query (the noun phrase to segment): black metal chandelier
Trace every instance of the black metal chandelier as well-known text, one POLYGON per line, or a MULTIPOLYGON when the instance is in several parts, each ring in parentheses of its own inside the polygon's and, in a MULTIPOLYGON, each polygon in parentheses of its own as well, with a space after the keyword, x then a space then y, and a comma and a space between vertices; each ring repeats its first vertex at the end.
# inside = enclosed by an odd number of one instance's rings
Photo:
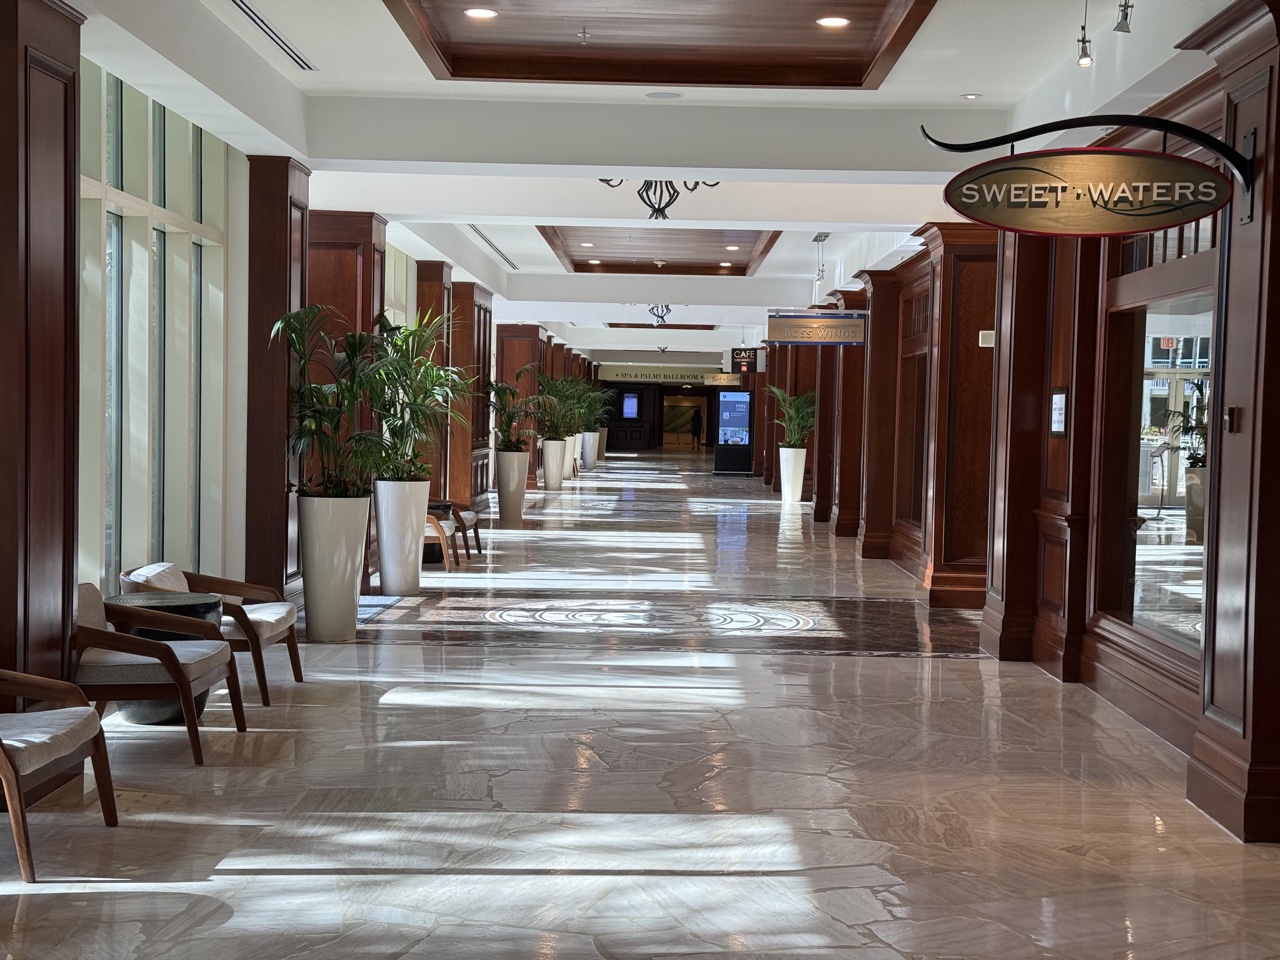
POLYGON ((659 304, 657 305, 650 305, 649 312, 654 318, 654 325, 659 326, 665 324, 667 318, 671 312, 671 307, 667 304, 659 304))
MULTIPOLYGON (((659 181, 645 180, 636 194, 650 210, 649 219, 668 219, 667 211, 682 194, 674 181, 659 181)), ((715 187, 721 182, 691 181, 682 181, 686 191, 694 193, 700 186, 715 187)), ((623 179, 601 179, 599 181, 611 187, 618 187, 627 181, 623 179)))

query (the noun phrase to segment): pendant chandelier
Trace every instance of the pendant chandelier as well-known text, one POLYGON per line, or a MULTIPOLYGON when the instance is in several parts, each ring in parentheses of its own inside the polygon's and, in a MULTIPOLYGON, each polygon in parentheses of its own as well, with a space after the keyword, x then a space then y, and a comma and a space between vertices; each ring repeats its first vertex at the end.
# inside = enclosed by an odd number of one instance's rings
POLYGON ((654 326, 659 326, 665 324, 667 318, 671 312, 671 307, 667 304, 660 304, 658 305, 650 305, 648 312, 654 317, 654 326))
MULTIPOLYGON (((649 219, 668 219, 667 211, 682 193, 674 181, 661 181, 645 180, 636 194, 650 210, 649 219)), ((683 181, 684 190, 692 193, 701 186, 712 187, 718 186, 720 182, 692 181, 683 181)), ((615 188, 628 181, 622 179, 607 179, 601 178, 600 182, 615 188)))

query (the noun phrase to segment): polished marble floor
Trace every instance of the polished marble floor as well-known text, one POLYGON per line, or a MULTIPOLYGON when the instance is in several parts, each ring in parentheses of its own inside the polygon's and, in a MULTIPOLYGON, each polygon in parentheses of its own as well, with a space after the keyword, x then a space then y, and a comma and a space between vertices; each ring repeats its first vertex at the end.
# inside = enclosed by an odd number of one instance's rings
POLYGON ((557 496, 532 496, 526 528, 486 531, 486 555, 456 574, 426 573, 422 598, 368 602, 358 644, 305 646, 306 684, 290 684, 284 657, 271 659, 278 705, 249 708, 249 733, 234 733, 225 695, 215 696, 206 717, 207 766, 191 767, 181 732, 106 720, 122 815, 118 829, 102 827, 89 779, 30 811, 40 885, 24 886, 0 843, 0 956, 23 960, 301 960, 481 960, 1055 959, 1074 960, 1258 960, 1280 956, 1280 848, 1240 845, 1182 799, 1186 758, 1082 687, 1059 684, 1027 664, 1000 664, 975 654, 971 619, 936 620, 920 612, 916 587, 886 564, 858 562, 801 508, 785 514, 757 482, 710 478, 703 458, 618 458, 557 496))

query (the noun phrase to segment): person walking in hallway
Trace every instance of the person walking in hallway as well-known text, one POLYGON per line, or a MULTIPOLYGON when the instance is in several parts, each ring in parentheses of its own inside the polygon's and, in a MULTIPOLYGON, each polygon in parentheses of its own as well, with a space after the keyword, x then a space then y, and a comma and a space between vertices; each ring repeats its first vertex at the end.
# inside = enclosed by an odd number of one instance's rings
POLYGON ((701 410, 695 407, 691 420, 690 427, 692 438, 692 448, 695 452, 701 449, 703 430, 703 419, 701 410))

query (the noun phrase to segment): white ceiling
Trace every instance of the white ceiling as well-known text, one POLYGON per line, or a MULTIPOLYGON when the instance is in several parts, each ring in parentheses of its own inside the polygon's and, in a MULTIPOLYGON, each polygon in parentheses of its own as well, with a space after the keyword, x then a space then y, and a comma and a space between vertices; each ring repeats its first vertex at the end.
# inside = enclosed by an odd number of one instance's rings
POLYGON ((681 88, 682 100, 654 103, 643 95, 660 87, 448 81, 434 79, 380 0, 249 0, 318 70, 300 71, 228 0, 69 0, 90 16, 84 31, 84 55, 245 152, 294 154, 312 167, 312 208, 377 211, 390 219, 389 241, 418 259, 447 259, 458 277, 482 282, 496 293, 495 320, 542 323, 580 348, 651 349, 660 335, 682 350, 719 350, 759 336, 767 307, 807 305, 815 295, 815 231, 833 234, 825 249, 825 289, 848 287, 856 270, 893 262, 917 248, 905 235, 923 221, 953 218, 942 203, 940 184, 976 158, 939 152, 918 135, 921 124, 949 139, 977 139, 1058 117, 1111 110, 1137 111, 1211 67, 1205 55, 1176 51, 1177 43, 1232 0, 1137 0, 1132 34, 1112 33, 1116 2, 1091 0, 1089 10, 1096 63, 1085 71, 1072 62, 1084 0, 940 0, 917 36, 878 91, 681 88), (784 236, 752 278, 569 275, 533 228, 538 224, 778 229, 784 236), (651 222, 631 190, 608 190, 596 177, 721 180, 722 186, 679 199, 668 224, 651 222), (715 332, 612 330, 602 324, 646 317, 644 304, 676 303, 691 316, 727 318, 715 332), (517 265, 514 271, 475 234, 474 223, 517 265))

